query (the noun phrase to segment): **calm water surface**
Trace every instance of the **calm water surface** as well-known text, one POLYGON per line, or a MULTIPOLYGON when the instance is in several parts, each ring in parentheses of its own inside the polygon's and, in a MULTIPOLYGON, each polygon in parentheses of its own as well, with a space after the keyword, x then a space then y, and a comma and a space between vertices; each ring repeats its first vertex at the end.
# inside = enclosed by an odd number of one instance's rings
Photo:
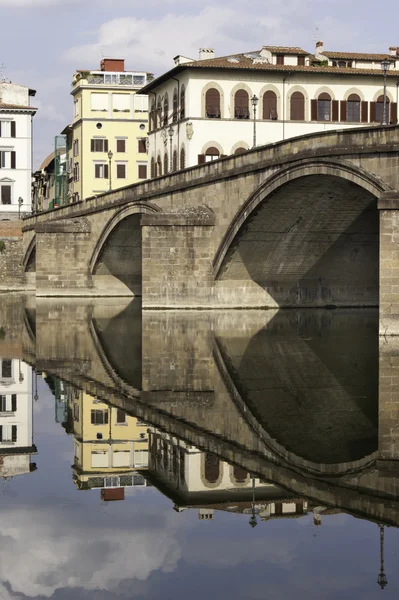
POLYGON ((382 429, 378 419, 380 362, 377 311, 336 310, 142 313, 140 303, 115 300, 82 301, 36 300, 28 297, 0 296, 0 532, 0 600, 15 598, 99 599, 130 598, 147 600, 220 598, 225 599, 366 599, 398 597, 399 510, 398 493, 399 473, 385 468, 380 459, 382 429))

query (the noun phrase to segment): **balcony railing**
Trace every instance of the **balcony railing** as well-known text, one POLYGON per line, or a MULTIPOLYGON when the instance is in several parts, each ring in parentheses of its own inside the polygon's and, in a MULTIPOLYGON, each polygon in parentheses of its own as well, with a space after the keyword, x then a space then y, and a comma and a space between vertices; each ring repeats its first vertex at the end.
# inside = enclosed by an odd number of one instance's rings
POLYGON ((144 74, 109 73, 90 73, 84 76, 81 76, 80 81, 85 78, 89 85, 102 85, 107 86, 111 85, 120 86, 131 86, 139 88, 144 86, 146 83, 146 75, 144 74))

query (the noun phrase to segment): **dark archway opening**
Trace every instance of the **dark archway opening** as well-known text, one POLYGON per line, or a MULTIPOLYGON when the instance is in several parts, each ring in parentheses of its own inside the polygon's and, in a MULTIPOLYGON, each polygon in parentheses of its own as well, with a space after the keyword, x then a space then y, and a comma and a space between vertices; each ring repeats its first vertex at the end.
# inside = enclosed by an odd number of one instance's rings
POLYGON ((140 222, 141 214, 134 214, 122 220, 112 231, 105 242, 102 248, 93 271, 93 278, 95 286, 111 291, 120 292, 128 290, 135 296, 141 296, 142 290, 142 235, 140 222))
POLYGON ((25 268, 25 272, 28 273, 32 273, 36 272, 36 246, 34 246, 29 255, 25 268))
POLYGON ((241 228, 227 252, 218 275, 218 280, 240 282, 243 288, 250 279, 263 289, 280 306, 377 306, 379 301, 379 221, 376 197, 358 185, 338 177, 327 175, 312 175, 296 179, 282 186, 268 196, 250 216, 241 228))

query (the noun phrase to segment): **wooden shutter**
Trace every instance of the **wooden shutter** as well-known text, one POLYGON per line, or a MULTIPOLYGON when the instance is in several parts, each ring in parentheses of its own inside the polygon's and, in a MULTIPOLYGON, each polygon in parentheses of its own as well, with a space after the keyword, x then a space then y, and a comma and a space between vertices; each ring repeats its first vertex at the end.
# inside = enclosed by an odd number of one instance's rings
POLYGON ((206 161, 205 154, 199 154, 198 157, 198 164, 204 164, 206 161))
POLYGON ((138 173, 139 179, 146 179, 147 177, 147 165, 139 165, 138 168, 138 173))
POLYGON ((91 139, 91 152, 95 152, 95 140, 93 139, 91 139))
MULTIPOLYGON (((340 118, 341 122, 346 122, 347 120, 347 101, 344 101, 344 100, 340 102, 340 118)), ((333 120, 335 120, 334 118, 333 120)))
POLYGON ((284 55, 277 55, 277 57, 276 64, 279 65, 284 65, 284 55))
POLYGON ((16 137, 16 123, 15 121, 11 121, 11 137, 14 138, 16 137))
POLYGON ((376 120, 376 102, 370 102, 370 122, 375 122, 376 120))
POLYGON ((106 138, 104 141, 104 152, 108 152, 108 141, 106 138))
POLYGON ((397 103, 391 103, 388 105, 390 108, 390 118, 389 122, 392 124, 397 124, 397 103))
POLYGON ((1 195, 1 199, 0 199, 2 204, 11 204, 11 185, 4 185, 0 186, 1 195))
POLYGON ((17 442, 17 427, 16 425, 12 425, 12 442, 17 442))
POLYGON ((332 66, 335 67, 337 67, 337 61, 332 60, 334 61, 332 61, 332 66))
POLYGON ((146 147, 146 140, 144 139, 139 139, 138 142, 138 152, 141 153, 145 153, 147 152, 146 147))
POLYGON ((126 140, 122 139, 118 139, 117 142, 117 144, 116 151, 119 152, 123 153, 126 152, 126 140))
MULTIPOLYGON (((332 100, 332 121, 338 121, 339 119, 339 104, 338 100, 332 100)), ((345 114, 346 116, 346 113, 345 114)))
POLYGON ((13 151, 11 153, 11 168, 14 169, 16 168, 16 153, 17 152, 13 151))
POLYGON ((16 394, 12 394, 11 400, 12 404, 12 412, 16 412, 17 410, 17 396, 16 394))
POLYGON ((298 56, 298 63, 297 61, 298 66, 305 66, 305 57, 303 56, 298 56))
POLYGON ((366 101, 362 101, 361 104, 361 122, 364 123, 368 123, 368 102, 366 101))
POLYGON ((317 121, 317 101, 316 99, 312 99, 311 102, 311 121, 317 121))
POLYGON ((123 180, 126 176, 126 165, 124 164, 118 164, 117 167, 117 178, 122 178, 123 180))
POLYGON ((104 178, 107 179, 108 179, 109 175, 109 171, 108 166, 107 164, 104 164, 104 178))
POLYGON ((3 440, 2 430, 3 428, 4 427, 0 426, 0 442, 4 441, 3 440))

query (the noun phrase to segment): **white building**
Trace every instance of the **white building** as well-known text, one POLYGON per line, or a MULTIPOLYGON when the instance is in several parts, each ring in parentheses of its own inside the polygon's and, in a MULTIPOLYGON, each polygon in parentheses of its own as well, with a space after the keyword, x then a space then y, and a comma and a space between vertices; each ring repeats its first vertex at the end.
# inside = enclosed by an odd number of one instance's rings
POLYGON ((19 213, 29 213, 31 209, 32 148, 32 119, 37 110, 30 106, 30 97, 35 95, 35 91, 23 86, 0 81, 0 220, 8 220, 18 218, 19 213))
POLYGON ((7 477, 30 472, 34 467, 31 463, 31 455, 36 453, 36 448, 33 443, 33 408, 32 385, 32 367, 17 359, 0 358, 0 476, 7 477))
POLYGON ((399 48, 391 48, 387 54, 367 54, 325 51, 322 42, 318 42, 315 55, 296 47, 277 47, 265 46, 258 51, 216 58, 212 49, 200 49, 200 61, 177 55, 174 68, 147 84, 140 92, 149 94, 150 117, 149 136, 149 155, 152 177, 250 149, 255 145, 264 145, 296 136, 339 128, 377 125, 383 122, 396 124, 399 76, 399 48), (384 116, 384 73, 381 62, 388 59, 389 67, 386 76, 387 108, 384 116), (253 101, 254 95, 258 100, 254 110, 253 101))

